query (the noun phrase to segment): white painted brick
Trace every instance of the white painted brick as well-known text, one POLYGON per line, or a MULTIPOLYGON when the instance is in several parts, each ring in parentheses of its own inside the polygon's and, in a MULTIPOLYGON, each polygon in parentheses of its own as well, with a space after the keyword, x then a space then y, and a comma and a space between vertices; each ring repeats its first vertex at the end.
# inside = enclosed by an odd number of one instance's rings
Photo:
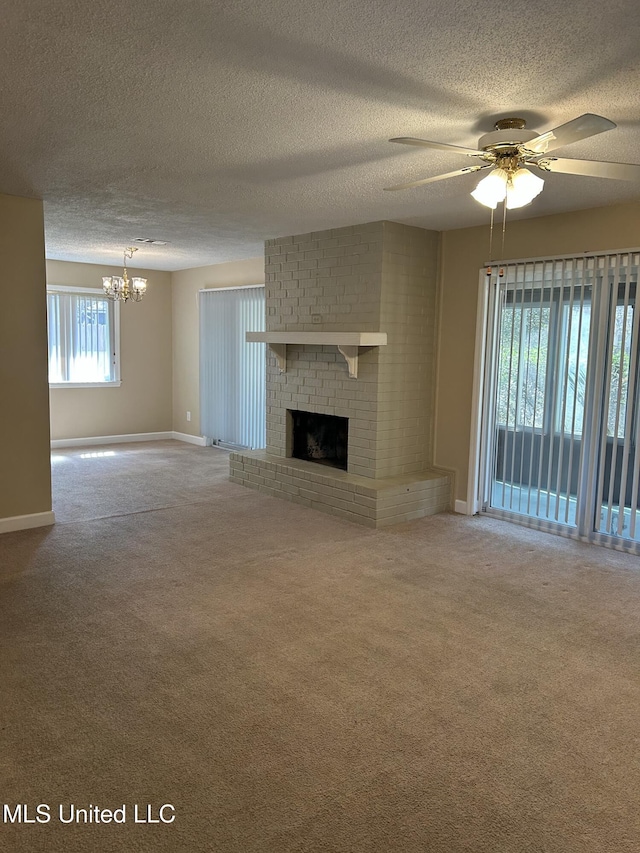
MULTIPOLYGON (((318 324, 311 324, 310 313, 321 314, 323 329, 386 329, 390 335, 388 348, 361 352, 359 381, 347 380, 344 360, 334 351, 329 354, 323 347, 316 380, 327 379, 327 384, 311 384, 312 375, 300 376, 298 382, 290 382, 296 359, 291 355, 285 382, 270 365, 268 395, 287 393, 284 405, 305 405, 308 409, 344 414, 357 431, 359 424, 374 419, 379 433, 373 450, 382 454, 377 462, 371 455, 349 454, 357 470, 370 476, 423 468, 430 462, 431 420, 416 418, 416 400, 433 394, 433 342, 427 343, 425 312, 430 311, 431 331, 435 314, 435 239, 423 239, 428 232, 398 224, 370 223, 360 226, 299 236, 278 246, 278 253, 266 254, 267 263, 287 263, 296 252, 314 252, 304 260, 317 260, 322 274, 304 279, 301 275, 308 270, 283 270, 292 276, 283 298, 305 300, 303 306, 280 304, 280 284, 267 290, 267 316, 269 328, 318 330, 318 324), (399 370, 403 371, 405 390, 398 392, 394 385, 399 370), (430 270, 433 292, 425 296, 425 270, 430 270), (308 402, 294 401, 294 396, 308 397, 308 402), (343 382, 341 390, 329 383, 343 382), (391 450, 393 444, 405 446, 391 450)), ((269 436, 269 445, 283 452, 285 440, 269 436)), ((270 422, 270 431, 285 431, 284 423, 270 422)), ((296 367, 306 371, 302 359, 296 367)))

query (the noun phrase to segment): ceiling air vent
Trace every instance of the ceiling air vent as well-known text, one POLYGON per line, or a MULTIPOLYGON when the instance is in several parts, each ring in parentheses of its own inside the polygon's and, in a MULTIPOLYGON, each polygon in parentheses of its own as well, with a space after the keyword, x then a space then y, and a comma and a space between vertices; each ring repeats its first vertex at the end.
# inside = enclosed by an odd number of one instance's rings
POLYGON ((150 238, 145 238, 137 237, 139 238, 134 238, 132 242, 140 244, 144 244, 162 246, 167 245, 168 241, 158 240, 154 240, 150 238))

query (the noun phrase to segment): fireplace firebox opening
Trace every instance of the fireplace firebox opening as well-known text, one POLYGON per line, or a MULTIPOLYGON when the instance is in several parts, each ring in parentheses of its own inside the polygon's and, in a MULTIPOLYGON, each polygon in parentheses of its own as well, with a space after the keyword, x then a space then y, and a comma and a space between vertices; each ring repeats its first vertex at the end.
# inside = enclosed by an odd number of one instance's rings
POLYGON ((337 468, 347 470, 348 426, 348 418, 302 411, 288 410, 291 432, 291 456, 296 458, 337 468))

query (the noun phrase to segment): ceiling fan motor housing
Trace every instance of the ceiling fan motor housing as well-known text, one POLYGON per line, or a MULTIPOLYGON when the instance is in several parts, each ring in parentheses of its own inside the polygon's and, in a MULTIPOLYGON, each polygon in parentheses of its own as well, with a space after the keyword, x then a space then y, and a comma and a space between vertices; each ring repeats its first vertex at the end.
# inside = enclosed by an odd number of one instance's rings
POLYGON ((478 142, 478 150, 500 150, 504 148, 516 147, 536 138, 539 134, 534 131, 511 129, 493 131, 483 135, 478 142))
POLYGON ((526 123, 524 119, 518 118, 506 118, 500 120, 495 123, 495 130, 482 136, 478 141, 478 149, 488 151, 499 150, 515 147, 522 145, 538 136, 538 132, 525 130, 526 123))

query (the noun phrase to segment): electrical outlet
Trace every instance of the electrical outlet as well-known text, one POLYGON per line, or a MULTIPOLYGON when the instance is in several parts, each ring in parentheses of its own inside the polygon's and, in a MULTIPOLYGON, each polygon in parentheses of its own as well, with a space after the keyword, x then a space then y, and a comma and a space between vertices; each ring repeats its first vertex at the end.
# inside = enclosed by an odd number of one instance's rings
POLYGON ((322 318, 320 314, 312 314, 312 322, 313 324, 317 324, 321 323, 322 318))
POLYGON ((187 422, 190 422, 191 420, 191 413, 192 412, 188 411, 186 413, 186 418, 187 422))

